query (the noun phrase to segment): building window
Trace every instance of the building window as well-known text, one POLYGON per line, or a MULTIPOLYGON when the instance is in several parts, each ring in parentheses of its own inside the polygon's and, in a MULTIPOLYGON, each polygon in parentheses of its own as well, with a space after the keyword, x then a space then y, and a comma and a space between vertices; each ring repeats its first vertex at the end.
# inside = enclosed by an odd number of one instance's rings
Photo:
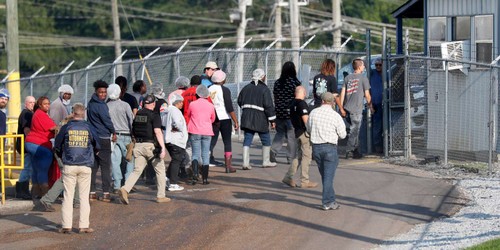
POLYGON ((429 40, 432 41, 445 41, 446 39, 446 18, 444 17, 430 17, 429 20, 429 40))
POLYGON ((474 26, 475 31, 476 51, 476 61, 479 62, 488 64, 492 62, 493 58, 492 59, 493 49, 493 15, 485 15, 483 16, 476 16, 474 22, 475 20, 475 28, 474 26))
POLYGON ((470 40, 471 34, 471 17, 469 16, 459 16, 457 17, 453 17, 452 20, 453 30, 452 37, 452 41, 457 41, 470 40))

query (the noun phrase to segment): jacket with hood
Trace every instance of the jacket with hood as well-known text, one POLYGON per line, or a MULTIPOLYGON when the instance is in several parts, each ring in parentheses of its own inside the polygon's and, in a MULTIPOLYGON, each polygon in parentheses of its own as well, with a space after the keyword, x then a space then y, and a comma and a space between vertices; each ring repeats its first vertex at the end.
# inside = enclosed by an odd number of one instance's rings
POLYGON ((242 108, 241 127, 244 130, 250 130, 264 133, 269 132, 269 122, 273 122, 276 118, 271 92, 265 83, 259 80, 256 85, 254 81, 246 85, 241 91, 238 97, 238 105, 242 108))
POLYGON ((111 119, 109 114, 109 110, 107 104, 103 101, 99 99, 95 93, 94 93, 91 98, 88 104, 87 111, 87 119, 91 126, 96 132, 99 138, 110 138, 111 134, 115 134, 115 130, 111 119))

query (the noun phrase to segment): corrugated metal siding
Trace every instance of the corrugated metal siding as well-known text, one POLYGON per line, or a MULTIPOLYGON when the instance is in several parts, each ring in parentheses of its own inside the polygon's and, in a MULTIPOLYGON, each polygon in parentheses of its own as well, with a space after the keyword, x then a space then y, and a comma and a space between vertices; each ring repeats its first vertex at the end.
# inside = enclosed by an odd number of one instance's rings
POLYGON ((430 16, 453 16, 468 15, 491 14, 498 14, 500 1, 496 0, 427 0, 428 14, 430 16))

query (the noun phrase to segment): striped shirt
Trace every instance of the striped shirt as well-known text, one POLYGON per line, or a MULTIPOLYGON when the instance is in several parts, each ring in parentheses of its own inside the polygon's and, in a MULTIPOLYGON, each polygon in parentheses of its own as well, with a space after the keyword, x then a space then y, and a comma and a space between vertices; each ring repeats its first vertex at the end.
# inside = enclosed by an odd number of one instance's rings
POLYGON ((330 143, 331 144, 337 144, 339 138, 342 139, 346 137, 346 128, 343 120, 339 114, 333 109, 331 105, 324 104, 320 107, 315 109, 310 113, 309 118, 307 124, 307 129, 310 135, 311 143, 316 144, 330 143))

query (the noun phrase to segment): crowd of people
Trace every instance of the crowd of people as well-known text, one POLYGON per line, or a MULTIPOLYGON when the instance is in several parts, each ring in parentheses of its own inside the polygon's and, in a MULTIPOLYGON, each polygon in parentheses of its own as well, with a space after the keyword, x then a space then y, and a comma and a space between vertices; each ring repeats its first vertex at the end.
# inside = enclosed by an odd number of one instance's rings
MULTIPOLYGON (((282 182, 293 188, 314 188, 319 184, 309 180, 309 166, 312 159, 316 161, 321 177, 323 189, 322 208, 326 210, 337 209, 333 181, 338 162, 337 146, 339 141, 347 136, 345 123, 350 127, 347 157, 360 158, 358 137, 364 98, 372 111, 369 82, 363 74, 364 62, 356 58, 353 62, 354 73, 346 77, 344 85, 339 93, 335 76, 335 62, 328 58, 321 64, 321 71, 313 80, 314 104, 310 105, 306 102, 307 90, 297 77, 296 67, 293 62, 286 62, 272 92, 266 83, 266 75, 263 69, 254 69, 250 83, 241 90, 236 101, 242 111, 240 123, 236 116, 230 91, 226 86, 226 73, 218 67, 216 62, 207 62, 202 75, 195 75, 189 78, 182 76, 175 80, 176 90, 166 95, 161 84, 152 84, 150 93, 144 81, 138 80, 133 85, 133 94, 127 93, 128 83, 126 77, 118 76, 112 85, 98 79, 93 85, 95 91, 87 104, 77 103, 71 105, 71 98, 74 93, 72 86, 64 84, 58 90, 59 96, 51 102, 46 96, 37 98, 28 95, 25 99, 25 107, 18 119, 18 134, 25 134, 25 164, 16 187, 16 197, 22 199, 34 199, 35 208, 44 211, 56 211, 51 205, 63 194, 61 233, 72 233, 73 208, 80 208, 79 233, 93 233, 89 225, 90 202, 98 200, 109 203, 116 193, 123 204, 129 204, 129 193, 134 191, 134 186, 141 177, 157 185, 156 203, 170 202, 165 192, 184 190, 182 183, 193 185, 200 183, 208 186, 210 165, 224 165, 226 173, 234 173, 231 135, 234 130, 242 129, 244 135, 242 170, 251 170, 250 149, 255 133, 259 135, 262 145, 262 168, 277 167, 276 158, 286 138, 288 170, 282 182), (222 137, 224 152, 224 164, 217 163, 213 154, 220 133, 222 137), (63 177, 49 184, 49 167, 58 163, 63 177), (100 169, 102 191, 98 195, 96 181, 100 169), (294 177, 300 168, 300 182, 296 183, 294 177), (271 140, 270 129, 276 129, 276 136, 271 140), (167 153, 171 156, 167 167, 164 159, 167 153)), ((8 93, 0 89, 0 109, 8 100, 8 93)))

